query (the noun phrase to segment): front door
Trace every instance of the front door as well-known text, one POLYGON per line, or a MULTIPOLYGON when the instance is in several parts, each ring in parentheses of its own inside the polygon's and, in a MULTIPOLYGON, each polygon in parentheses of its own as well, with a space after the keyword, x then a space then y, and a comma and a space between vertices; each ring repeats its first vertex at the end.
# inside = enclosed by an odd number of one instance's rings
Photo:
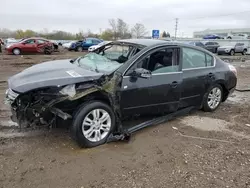
POLYGON ((37 48, 36 41, 33 39, 28 39, 30 40, 26 40, 23 44, 22 51, 26 53, 34 53, 37 51, 36 48, 37 50, 36 46, 37 48))
POLYGON ((183 80, 181 88, 182 88, 180 102, 181 100, 181 107, 194 106, 200 106, 203 100, 203 96, 207 91, 214 81, 215 77, 213 73, 214 71, 214 58, 210 55, 209 54, 202 51, 191 48, 185 47, 186 48, 182 48, 182 62, 183 80))
POLYGON ((121 89, 121 108, 124 115, 146 114, 159 113, 168 113, 173 112, 177 110, 179 106, 180 94, 181 90, 180 86, 182 81, 182 73, 179 66, 179 48, 164 48, 154 49, 156 50, 146 53, 143 57, 136 61, 123 78, 121 89), (143 68, 151 72, 151 78, 144 78, 131 76, 131 73, 138 68, 143 68))

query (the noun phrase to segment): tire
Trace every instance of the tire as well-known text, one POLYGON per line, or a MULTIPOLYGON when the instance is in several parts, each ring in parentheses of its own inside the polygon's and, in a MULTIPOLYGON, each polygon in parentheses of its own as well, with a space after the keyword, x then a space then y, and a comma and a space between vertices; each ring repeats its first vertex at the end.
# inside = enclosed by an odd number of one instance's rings
POLYGON ((235 51, 233 50, 231 50, 230 53, 231 56, 235 55, 235 51))
POLYGON ((113 111, 110 106, 100 101, 89 101, 91 102, 84 103, 77 111, 74 116, 74 117, 71 129, 71 136, 73 137, 80 147, 87 147, 85 148, 95 147, 102 144, 106 143, 106 141, 108 137, 113 131, 115 127, 115 116, 113 111), (94 114, 97 114, 99 111, 99 116, 100 118, 96 118, 97 121, 94 122, 94 114), (108 120, 105 120, 102 124, 100 120, 99 119, 104 118, 108 120), (99 121, 99 123, 97 123, 95 123, 99 121), (93 124, 90 123, 93 122, 93 124), (105 131, 102 130, 107 130, 105 131))
POLYGON ((203 102, 203 110, 206 112, 211 112, 216 110, 220 105, 222 101, 223 94, 223 90, 221 86, 218 84, 215 85, 209 88, 207 93, 204 95, 203 102), (214 101, 215 103, 212 102, 214 101))
POLYGON ((227 39, 233 39, 231 37, 227 37, 227 39))
POLYGON ((81 47, 77 47, 77 51, 80 52, 84 51, 83 50, 83 48, 81 47))
POLYGON ((217 53, 217 48, 215 48, 214 51, 214 53, 217 53))
POLYGON ((242 55, 246 55, 247 51, 245 48, 242 53, 242 55))
POLYGON ((18 48, 14 48, 12 51, 14 55, 20 55, 21 54, 21 50, 18 48))

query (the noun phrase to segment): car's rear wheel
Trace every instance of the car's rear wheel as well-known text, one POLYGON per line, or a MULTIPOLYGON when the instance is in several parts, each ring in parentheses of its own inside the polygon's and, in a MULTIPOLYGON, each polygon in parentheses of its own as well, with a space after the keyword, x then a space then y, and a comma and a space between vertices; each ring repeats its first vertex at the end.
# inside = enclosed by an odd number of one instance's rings
POLYGON ((83 51, 83 48, 81 47, 77 47, 77 51, 79 52, 83 51))
POLYGON ((233 50, 231 50, 230 53, 231 56, 235 55, 235 51, 233 50))
POLYGON ((73 124, 71 130, 73 138, 74 138, 79 145, 79 146, 84 147, 94 147, 105 143, 108 137, 113 131, 115 127, 115 117, 114 113, 110 107, 106 104, 102 102, 98 101, 93 101, 86 103, 81 106, 74 116, 73 124))
POLYGON ((14 48, 12 51, 14 55, 20 55, 21 54, 21 50, 18 48, 14 48))
POLYGON ((242 55, 246 55, 247 51, 245 48, 242 53, 242 55))
POLYGON ((203 110, 209 112, 213 111, 217 109, 221 103, 223 94, 223 90, 221 86, 217 84, 211 87, 210 88, 206 94, 205 94, 203 102, 203 110))

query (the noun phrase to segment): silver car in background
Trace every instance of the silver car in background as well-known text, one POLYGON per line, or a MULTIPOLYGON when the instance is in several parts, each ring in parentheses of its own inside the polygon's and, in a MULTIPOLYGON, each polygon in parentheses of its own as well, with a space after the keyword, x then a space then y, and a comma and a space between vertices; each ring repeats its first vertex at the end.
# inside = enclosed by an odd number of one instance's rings
POLYGON ((89 52, 92 52, 96 49, 102 46, 112 42, 113 41, 104 41, 96 45, 90 46, 88 49, 89 52))
POLYGON ((226 45, 220 46, 217 50, 218 55, 228 54, 229 55, 235 55, 235 53, 241 53, 242 55, 246 55, 247 51, 247 46, 243 43, 238 43, 234 42, 236 43, 230 43, 226 45))

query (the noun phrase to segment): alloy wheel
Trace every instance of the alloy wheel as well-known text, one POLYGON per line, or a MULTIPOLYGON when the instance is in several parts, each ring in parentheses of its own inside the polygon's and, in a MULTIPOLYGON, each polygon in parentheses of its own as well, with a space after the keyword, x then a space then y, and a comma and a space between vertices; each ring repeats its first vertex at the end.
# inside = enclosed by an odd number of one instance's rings
POLYGON ((221 101, 222 93, 221 89, 217 87, 213 88, 210 92, 208 96, 208 102, 207 100, 209 108, 213 109, 217 108, 221 101))
POLYGON ((85 138, 92 142, 98 142, 105 138, 108 134, 110 132, 111 126, 111 117, 109 113, 106 110, 102 109, 94 109, 86 115, 83 121, 82 126, 82 131, 85 138))
POLYGON ((15 55, 19 55, 20 54, 20 50, 16 48, 16 49, 13 50, 13 54, 15 55))

